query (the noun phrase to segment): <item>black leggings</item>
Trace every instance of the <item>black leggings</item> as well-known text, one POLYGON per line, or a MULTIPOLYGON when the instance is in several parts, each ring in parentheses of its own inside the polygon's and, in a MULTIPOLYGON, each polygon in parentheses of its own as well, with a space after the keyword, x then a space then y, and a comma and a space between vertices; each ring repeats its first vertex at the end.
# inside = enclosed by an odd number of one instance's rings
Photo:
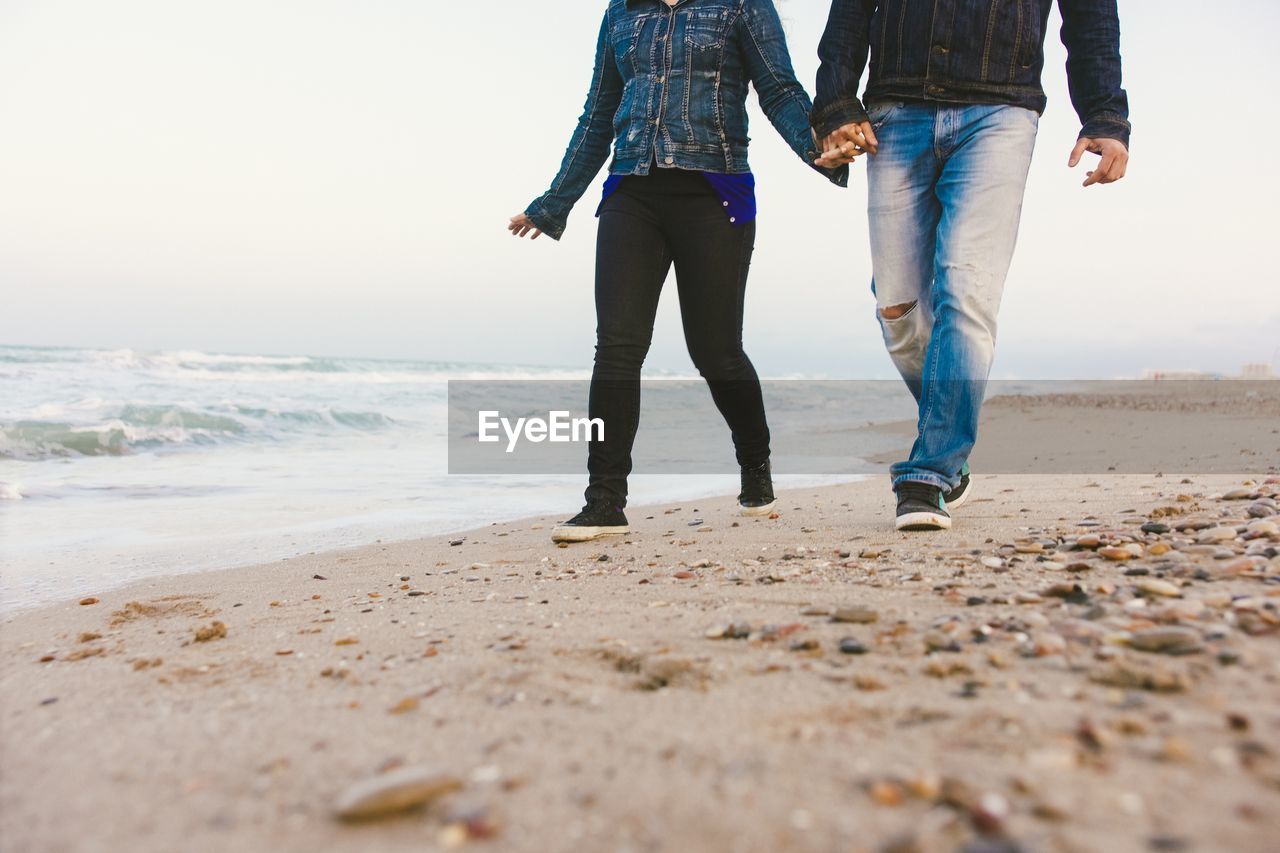
POLYGON ((715 403, 730 428, 739 465, 760 465, 769 459, 769 436, 759 379, 742 346, 744 296, 755 233, 754 221, 735 227, 712 186, 697 172, 653 167, 649 176, 627 176, 603 205, 599 221, 595 287, 597 342, 589 405, 590 417, 604 419, 604 440, 589 443, 587 500, 606 499, 625 506, 633 445, 639 420, 641 367, 650 346, 660 293, 670 268, 674 263, 686 344, 696 368, 708 384, 715 403))

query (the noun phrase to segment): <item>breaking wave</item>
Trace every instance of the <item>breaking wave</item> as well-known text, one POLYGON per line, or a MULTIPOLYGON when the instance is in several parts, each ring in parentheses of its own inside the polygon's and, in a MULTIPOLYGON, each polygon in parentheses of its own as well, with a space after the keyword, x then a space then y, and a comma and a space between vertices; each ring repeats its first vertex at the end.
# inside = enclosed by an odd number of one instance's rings
POLYGON ((173 449, 255 441, 280 441, 295 435, 335 430, 373 431, 391 426, 396 422, 381 413, 325 409, 294 411, 280 411, 237 405, 226 412, 202 411, 172 407, 127 405, 96 423, 81 423, 53 420, 24 420, 0 425, 0 458, 32 460, 79 456, 122 456, 150 450, 173 449))
POLYGON ((442 423, 449 379, 579 379, 586 372, 454 362, 213 353, 195 350, 162 351, 77 349, 0 346, 0 461, 114 456, 285 441, 307 436, 328 436, 340 442, 347 436, 442 423))

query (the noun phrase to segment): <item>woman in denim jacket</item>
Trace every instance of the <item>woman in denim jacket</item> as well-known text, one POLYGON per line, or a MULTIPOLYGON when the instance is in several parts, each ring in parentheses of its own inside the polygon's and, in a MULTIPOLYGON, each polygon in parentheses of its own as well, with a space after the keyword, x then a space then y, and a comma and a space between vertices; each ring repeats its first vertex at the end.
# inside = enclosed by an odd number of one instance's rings
MULTIPOLYGON (((590 417, 604 421, 604 438, 590 443, 588 457, 589 483, 584 511, 552 532, 557 541, 583 541, 629 531, 624 513, 632 448, 639 419, 641 366, 649 348, 661 287, 674 264, 687 347, 732 435, 743 481, 739 502, 746 515, 768 515, 774 505, 769 459, 769 435, 758 377, 742 346, 744 294, 755 234, 755 183, 747 161, 747 85, 755 85, 763 111, 797 155, 810 166, 820 155, 810 128, 811 100, 794 76, 779 16, 771 0, 610 0, 600 31, 587 103, 551 188, 508 224, 512 235, 562 237, 568 215, 613 150, 613 158, 599 209, 595 287, 597 342, 589 405, 590 417)), ((846 167, 822 171, 834 184, 846 185, 846 167)))

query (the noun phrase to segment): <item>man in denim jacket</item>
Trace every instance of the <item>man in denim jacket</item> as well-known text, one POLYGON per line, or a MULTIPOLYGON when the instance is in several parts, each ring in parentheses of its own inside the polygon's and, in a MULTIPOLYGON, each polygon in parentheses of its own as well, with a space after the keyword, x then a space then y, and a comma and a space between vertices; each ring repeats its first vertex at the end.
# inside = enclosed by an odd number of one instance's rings
MULTIPOLYGON (((1024 191, 1040 115, 1047 103, 1040 81, 1044 60, 1043 45, 1053 0, 834 0, 818 53, 821 61, 811 122, 824 150, 818 164, 833 167, 868 152, 869 213, 874 292, 887 351, 919 404, 918 434, 908 460, 891 466, 899 530, 946 529, 952 525, 949 513, 972 493, 967 460, 975 442, 980 409, 993 357, 998 307, 1016 239, 1024 191), (856 91, 868 63, 869 80, 862 100, 856 91)), ((1071 98, 1083 126, 1068 163, 1074 168, 1087 151, 1102 157, 1083 184, 1110 184, 1125 176, 1130 128, 1127 97, 1122 85, 1117 0, 1059 0, 1071 98)))

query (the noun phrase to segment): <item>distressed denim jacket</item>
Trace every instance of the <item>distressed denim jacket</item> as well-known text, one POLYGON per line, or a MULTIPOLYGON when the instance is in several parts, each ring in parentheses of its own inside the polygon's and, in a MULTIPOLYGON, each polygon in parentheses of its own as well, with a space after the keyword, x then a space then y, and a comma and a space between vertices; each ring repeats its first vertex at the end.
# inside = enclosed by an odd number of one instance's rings
MULTIPOLYGON (((1043 113, 1047 100, 1041 85, 1046 29, 1053 0, 834 0, 819 48, 820 61, 813 124, 820 137, 845 124, 866 121, 864 102, 918 100, 968 104, 1013 104, 1043 113), (862 102, 857 98, 857 90, 870 51, 870 79, 862 102)), ((1128 99, 1121 83, 1117 0, 1057 0, 1063 20, 1061 38, 1068 51, 1067 71, 1071 98, 1083 126, 1080 137, 1117 139, 1129 145, 1128 99)))
MULTIPOLYGON (((810 165, 819 155, 810 126, 811 101, 792 70, 782 26, 772 0, 681 0, 672 8, 660 0, 610 0, 600 31, 591 86, 585 107, 551 188, 528 207, 526 213, 540 230, 557 240, 564 232, 568 215, 608 157, 611 142, 615 151, 610 173, 645 175, 655 159, 660 166, 727 174, 749 172, 746 100, 749 83, 754 85, 766 116, 793 150, 810 165)), ((848 169, 818 170, 841 186, 847 185, 848 169)))

